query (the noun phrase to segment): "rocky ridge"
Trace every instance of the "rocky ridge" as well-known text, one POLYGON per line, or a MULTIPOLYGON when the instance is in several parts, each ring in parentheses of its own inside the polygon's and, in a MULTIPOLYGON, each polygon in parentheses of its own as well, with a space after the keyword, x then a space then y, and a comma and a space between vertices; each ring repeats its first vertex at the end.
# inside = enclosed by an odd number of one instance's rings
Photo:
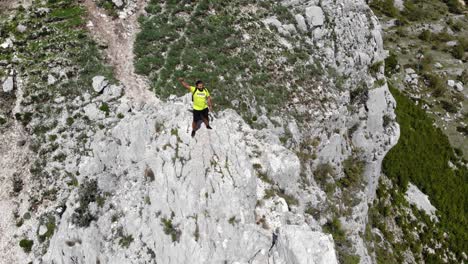
MULTIPOLYGON (((14 202, 18 205, 13 214, 23 222, 18 229, 11 217, 1 220, 5 232, 26 238, 23 249, 32 241, 31 254, 5 250, 15 240, 2 240, 2 259, 60 263, 79 262, 123 263, 156 262, 170 263, 230 261, 240 263, 337 263, 334 241, 335 235, 324 234, 325 227, 332 217, 338 217, 352 246, 338 246, 340 260, 347 254, 358 254, 362 263, 373 263, 372 253, 368 252, 361 236, 366 224, 368 205, 374 198, 382 158, 398 137, 398 126, 393 122, 384 125, 384 115, 393 120, 394 102, 386 87, 382 66, 370 74, 368 66, 385 58, 377 21, 364 2, 298 1, 284 1, 285 6, 296 11, 297 28, 307 34, 317 49, 312 60, 320 60, 339 74, 326 77, 314 92, 330 101, 319 105, 308 105, 303 100, 295 102, 294 107, 299 111, 312 116, 307 123, 299 120, 286 121, 280 117, 264 117, 268 127, 260 130, 251 128, 234 110, 224 110, 217 114, 213 122, 214 131, 201 130, 194 141, 189 136, 190 124, 189 97, 171 97, 165 102, 155 98, 150 101, 136 100, 121 95, 122 91, 133 92, 128 86, 110 83, 102 76, 93 77, 88 91, 77 97, 54 97, 54 104, 72 106, 69 111, 57 114, 55 126, 45 133, 50 140, 59 134, 58 149, 52 150, 40 170, 49 175, 61 175, 39 183, 33 179, 32 170, 23 169, 21 190, 14 191, 14 184, 4 188, 16 195, 4 197, 2 207, 10 211, 14 202), (332 172, 325 175, 326 183, 345 185, 327 193, 319 182, 317 168, 324 164, 331 164, 332 172), (361 179, 357 183, 346 181, 354 164, 363 164, 361 179), (336 89, 337 76, 346 76, 343 88, 336 89), (348 204, 338 201, 345 197, 358 198, 348 204), (289 144, 283 144, 286 131, 290 134, 289 144), (38 193, 42 193, 40 202, 30 199, 38 193)), ((23 147, 11 149, 2 161, 8 170, 2 173, 3 182, 15 182, 18 161, 29 154, 23 147)), ((264 22, 291 33, 296 25, 284 25, 268 19, 264 22)), ((22 87, 17 86, 15 99, 16 105, 22 105, 22 87)), ((19 127, 3 137, 18 135, 21 128, 19 119, 10 123, 19 127)), ((53 121, 44 117, 24 126, 28 127, 53 121)), ((41 159, 24 160, 25 166, 41 159)), ((20 107, 12 114, 28 112, 20 107)), ((29 78, 19 72, 20 81, 29 78)), ((9 142, 20 141, 17 136, 9 142)))

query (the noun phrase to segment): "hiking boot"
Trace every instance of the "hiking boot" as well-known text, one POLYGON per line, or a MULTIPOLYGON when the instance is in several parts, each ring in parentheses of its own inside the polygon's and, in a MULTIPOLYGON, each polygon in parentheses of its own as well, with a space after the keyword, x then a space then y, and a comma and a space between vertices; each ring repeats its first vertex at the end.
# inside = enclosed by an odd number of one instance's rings
POLYGON ((212 127, 208 125, 207 126, 206 125, 207 129, 212 129, 212 127))
POLYGON ((194 137, 196 133, 197 132, 193 131, 191 133, 191 137, 194 137))

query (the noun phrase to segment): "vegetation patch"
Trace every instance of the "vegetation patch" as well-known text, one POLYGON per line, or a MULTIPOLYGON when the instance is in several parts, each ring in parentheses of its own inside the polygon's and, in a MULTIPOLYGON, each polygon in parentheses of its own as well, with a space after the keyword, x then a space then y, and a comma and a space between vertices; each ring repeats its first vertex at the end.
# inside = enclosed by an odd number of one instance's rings
POLYGON ((161 218, 161 225, 163 226, 163 230, 165 234, 170 236, 172 240, 172 242, 178 242, 180 241, 180 237, 182 233, 178 226, 173 224, 173 221, 174 215, 172 212, 171 218, 161 218))
POLYGON ((75 209, 75 211, 72 216, 72 222, 80 227, 88 227, 92 221, 96 220, 97 216, 91 213, 89 209, 89 204, 97 202, 100 198, 102 194, 98 187, 96 180, 89 180, 81 184, 78 191, 79 195, 79 207, 75 209))
POLYGON ((422 191, 429 196, 431 203, 437 208, 440 215, 440 228, 447 232, 450 248, 456 255, 458 260, 462 261, 462 254, 468 247, 467 219, 465 210, 466 200, 465 195, 468 191, 468 170, 465 165, 466 161, 463 161, 456 157, 454 149, 450 145, 447 136, 438 128, 434 126, 434 120, 427 115, 425 111, 396 89, 391 86, 391 91, 397 102, 396 113, 401 132, 398 144, 388 152, 383 162, 383 171, 396 185, 401 192, 405 192, 409 181, 413 183, 422 191), (449 164, 455 164, 454 169, 449 164))
POLYGON ((165 99, 171 94, 182 95, 186 92, 177 82, 177 78, 183 76, 190 84, 200 79, 205 81, 207 88, 212 90, 212 95, 217 107, 222 109, 227 107, 236 108, 249 124, 256 124, 258 114, 268 114, 282 108, 290 92, 299 85, 304 86, 313 86, 314 80, 319 78, 317 65, 310 63, 309 59, 313 48, 308 46, 300 36, 291 36, 291 41, 301 43, 293 53, 276 41, 277 33, 258 22, 265 18, 275 15, 284 23, 288 23, 293 17, 289 10, 275 1, 249 2, 255 12, 240 10, 246 3, 240 0, 224 2, 207 0, 187 2, 182 6, 179 2, 151 0, 146 8, 148 15, 139 18, 141 29, 135 42, 136 72, 148 76, 153 90, 160 98, 165 99), (285 61, 278 63, 278 57, 286 57, 285 61), (269 46, 269 52, 263 52, 265 46, 269 46), (247 34, 256 37, 246 39, 247 34))
POLYGON ((22 249, 23 247, 24 252, 28 253, 31 252, 32 247, 34 243, 32 240, 25 239, 21 239, 23 240, 20 240, 19 245, 22 249))

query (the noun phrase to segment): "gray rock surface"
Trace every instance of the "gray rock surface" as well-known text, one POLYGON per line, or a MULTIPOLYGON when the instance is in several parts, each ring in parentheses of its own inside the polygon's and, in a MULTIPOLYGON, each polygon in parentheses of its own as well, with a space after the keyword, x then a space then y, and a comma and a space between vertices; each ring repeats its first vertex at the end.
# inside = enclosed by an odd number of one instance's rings
POLYGON ((324 19, 325 19, 323 11, 321 7, 317 6, 310 6, 312 7, 308 7, 305 9, 305 13, 307 20, 307 21, 310 27, 321 26, 324 24, 324 19))
POLYGON ((92 83, 93 89, 98 93, 102 92, 108 85, 109 84, 107 80, 106 80, 104 76, 95 76, 94 78, 93 76, 92 83))
POLYGON ((10 77, 7 77, 3 83, 2 88, 3 88, 3 92, 11 92, 14 88, 14 77, 12 76, 8 76, 10 77))
MULTIPOLYGON (((139 112, 135 110, 107 132, 97 132, 89 144, 92 155, 82 156, 78 169, 81 180, 88 178, 97 180, 100 189, 111 194, 111 201, 99 210, 100 218, 87 229, 76 227, 71 221, 73 209, 78 205, 70 199, 56 234, 51 240, 49 250, 44 257, 45 262, 65 263, 72 258, 85 259, 98 259, 103 263, 122 263, 129 260, 127 251, 144 262, 152 259, 147 248, 153 248, 158 263, 215 263, 225 261, 243 263, 265 263, 269 257, 275 263, 336 263, 333 241, 330 236, 310 229, 304 222, 300 229, 289 225, 285 217, 280 221, 279 240, 270 252, 272 241, 272 231, 255 223, 259 220, 256 210, 257 200, 263 196, 257 187, 258 182, 252 165, 260 161, 251 157, 255 149, 268 147, 276 150, 277 161, 269 160, 270 165, 261 163, 266 167, 271 166, 276 180, 291 184, 290 177, 297 177, 299 170, 295 162, 283 162, 287 160, 298 160, 295 155, 281 145, 258 141, 258 131, 250 129, 233 110, 221 112, 212 125, 214 130, 201 129, 193 140, 190 136, 190 112, 179 98, 173 103, 160 103, 155 105, 144 105, 139 112), (114 232, 121 227, 136 240, 125 251, 119 250, 119 245, 110 241, 119 239, 114 232), (170 235, 166 235, 161 218, 169 218, 180 233, 180 238, 174 242, 170 235), (154 175, 154 180, 145 179, 145 173, 150 168, 154 175), (67 245, 66 241, 82 241, 71 246, 67 245), (120 217, 115 221, 110 220, 117 213, 120 217)), ((262 135, 275 139, 275 135, 262 133, 262 135)), ((124 100, 122 104, 129 104, 124 100)))

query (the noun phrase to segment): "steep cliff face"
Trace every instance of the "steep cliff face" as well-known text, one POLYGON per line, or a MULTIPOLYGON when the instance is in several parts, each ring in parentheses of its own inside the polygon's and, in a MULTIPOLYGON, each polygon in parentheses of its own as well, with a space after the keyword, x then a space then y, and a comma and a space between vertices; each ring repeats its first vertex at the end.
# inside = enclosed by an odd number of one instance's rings
MULTIPOLYGON (((289 66, 278 72, 287 91, 280 109, 265 111, 260 105, 245 112, 233 102, 217 113, 212 121, 213 130, 200 129, 195 138, 190 137, 191 123, 190 96, 152 96, 148 82, 133 73, 133 42, 137 33, 136 16, 150 17, 143 1, 124 1, 120 11, 120 18, 108 19, 92 1, 84 1, 85 9, 67 1, 51 1, 46 4, 35 3, 31 8, 3 21, 8 26, 0 42, 13 41, 5 57, 8 71, 2 71, 2 76, 15 76, 15 89, 2 93, 4 123, 2 127, 2 183, 1 206, 9 215, 0 219, 1 229, 7 235, 0 238, 2 260, 11 261, 31 261, 43 263, 333 263, 349 261, 374 262, 362 238, 366 224, 368 205, 373 199, 383 157, 398 139, 398 125, 393 122, 394 102, 385 83, 382 61, 385 55, 377 21, 364 1, 285 1, 269 5, 245 4, 247 21, 254 18, 252 10, 265 12, 265 16, 249 26, 239 24, 239 33, 258 32, 270 37, 272 46, 246 42, 265 61, 257 63, 274 71, 289 66), (75 49, 83 44, 75 41, 89 37, 75 26, 86 25, 114 67, 117 80, 113 80, 92 43, 85 42, 92 55, 82 59, 75 49), (306 65, 315 65, 321 76, 302 76, 305 80, 288 79, 287 69, 294 73, 306 65), (286 56, 306 50, 301 59, 290 66, 286 56), (291 19, 285 22, 278 13, 285 9, 291 19), (57 56, 37 57, 37 49, 41 51, 57 56), (69 39, 59 40, 58 33, 66 33, 69 39), (35 71, 25 67, 25 63, 41 68, 35 71), (27 28, 24 33, 17 32, 23 23, 27 28), (43 25, 41 21, 53 21, 51 25, 43 25), (47 45, 35 42, 39 40, 46 41, 47 45)), ((169 3, 151 1, 164 9, 169 3)), ((247 97, 262 102, 263 97, 247 97)), ((231 4, 240 8, 244 2, 231 4)), ((239 82, 249 86, 240 76, 239 82)))

